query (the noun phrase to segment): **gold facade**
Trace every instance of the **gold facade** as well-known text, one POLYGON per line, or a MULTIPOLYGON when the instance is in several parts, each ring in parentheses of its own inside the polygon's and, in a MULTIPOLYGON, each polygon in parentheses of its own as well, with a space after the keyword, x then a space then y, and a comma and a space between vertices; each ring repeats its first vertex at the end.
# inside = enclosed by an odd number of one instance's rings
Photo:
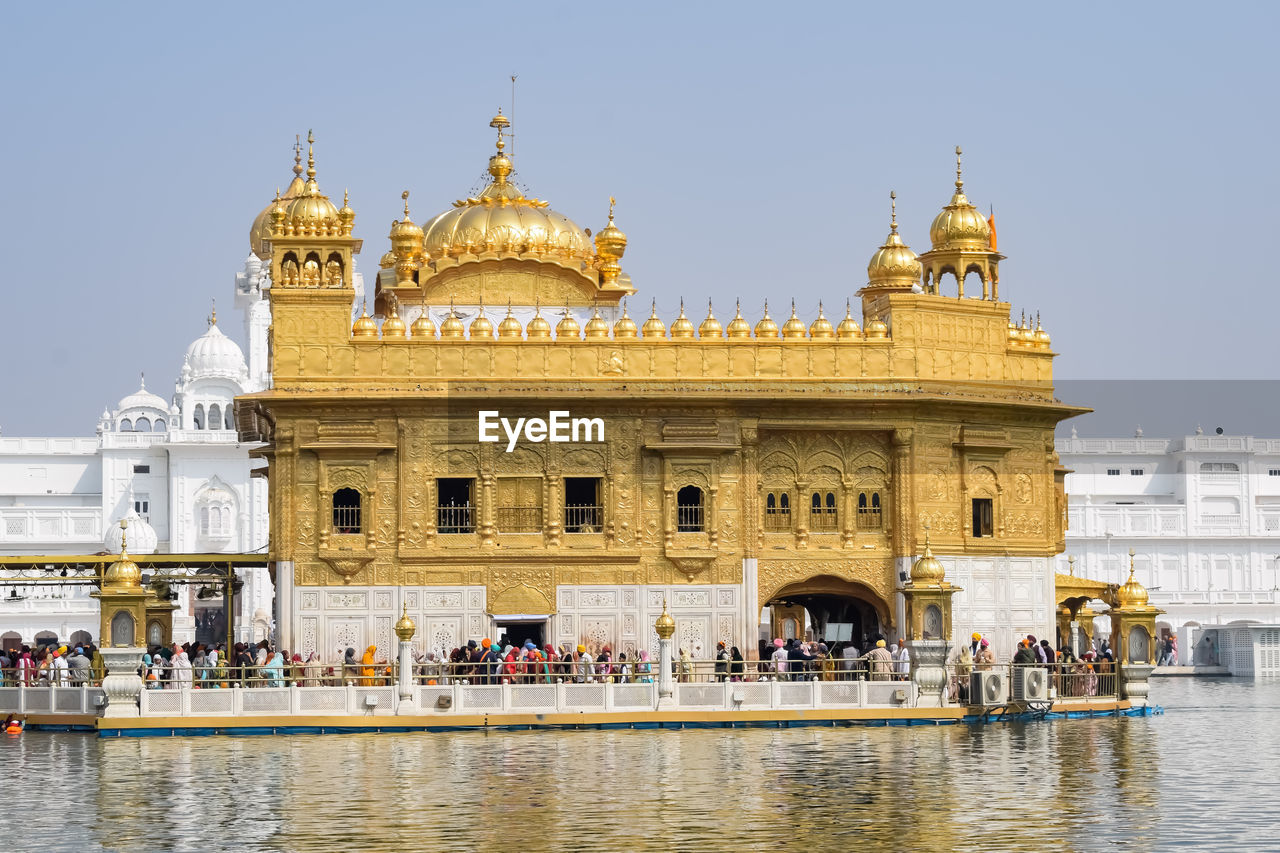
MULTIPOLYGON (((263 439, 270 462, 272 558, 292 562, 298 585, 484 585, 492 613, 555 613, 558 585, 743 584, 745 558, 756 559, 754 599, 763 605, 782 590, 824 576, 854 584, 887 615, 905 559, 917 554, 927 523, 939 554, 1050 556, 1062 551, 1067 507, 1052 435, 1057 422, 1080 411, 1054 400, 1048 334, 1013 322, 1006 302, 939 295, 935 277, 918 293, 921 266, 893 229, 861 292, 861 323, 789 318, 755 324, 677 317, 669 330, 661 319, 576 322, 562 319, 555 337, 540 313, 562 306, 613 306, 632 289, 619 264, 627 242, 610 217, 591 250, 571 230, 522 232, 495 214, 533 202, 504 189, 509 161, 500 149, 490 160, 491 188, 420 228, 408 217, 394 225, 375 300, 375 317, 352 322, 352 214, 307 189, 270 213, 272 388, 238 402, 239 428, 246 438, 263 439), (481 443, 477 412, 544 417, 552 408, 604 421, 604 440, 563 443, 481 443), (452 310, 440 328, 417 322, 407 332, 401 310, 451 303, 542 306, 535 320, 464 325, 452 310), (566 516, 566 490, 573 478, 598 478, 600 515, 575 528, 566 516), (441 524, 443 479, 470 481, 468 524, 441 524), (485 205, 494 215, 451 243, 438 221, 485 205), (339 529, 333 501, 340 489, 358 494, 360 523, 339 529), (703 498, 697 524, 680 504, 688 486, 703 498), (989 530, 974 530, 974 500, 990 501, 989 530)), ((999 257, 962 232, 953 247, 944 226, 931 253, 934 271, 979 255, 990 278, 999 257)))

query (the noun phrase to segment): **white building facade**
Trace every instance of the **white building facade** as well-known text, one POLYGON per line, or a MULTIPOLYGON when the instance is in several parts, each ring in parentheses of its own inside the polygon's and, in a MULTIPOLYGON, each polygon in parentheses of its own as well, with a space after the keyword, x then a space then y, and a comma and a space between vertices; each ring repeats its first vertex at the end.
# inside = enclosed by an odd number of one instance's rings
MULTIPOLYGON (((1063 465, 1072 471, 1065 480, 1069 498, 1067 551, 1059 557, 1058 572, 1067 573, 1072 556, 1076 573, 1092 579, 1120 583, 1127 577, 1131 548, 1136 577, 1149 589, 1151 603, 1167 611, 1158 621, 1159 628, 1177 632, 1184 627, 1245 621, 1276 624, 1280 617, 1280 439, 1198 433, 1180 438, 1078 438, 1058 439, 1057 449, 1063 465)), ((1190 662, 1183 635, 1179 649, 1182 662, 1190 662)))

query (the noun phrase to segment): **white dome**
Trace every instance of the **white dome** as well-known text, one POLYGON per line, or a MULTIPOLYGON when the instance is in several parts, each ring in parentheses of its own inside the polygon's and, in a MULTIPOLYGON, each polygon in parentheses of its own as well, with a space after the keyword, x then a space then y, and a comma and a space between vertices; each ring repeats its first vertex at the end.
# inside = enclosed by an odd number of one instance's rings
POLYGON ((183 376, 193 379, 209 377, 217 377, 243 381, 247 376, 247 368, 244 356, 239 346, 221 332, 215 322, 211 324, 207 332, 198 338, 189 346, 184 359, 183 376))
MULTIPOLYGON (((139 516, 131 507, 125 518, 128 522, 127 535, 128 550, 130 554, 142 555, 155 553, 158 545, 158 537, 153 527, 144 519, 139 516)), ((117 521, 108 526, 104 539, 104 549, 110 554, 120 554, 122 549, 122 530, 117 521)))
POLYGON ((162 398, 146 390, 145 385, 145 379, 140 384, 139 390, 120 400, 117 406, 117 413, 122 414, 129 410, 146 409, 164 413, 169 411, 169 404, 162 398))

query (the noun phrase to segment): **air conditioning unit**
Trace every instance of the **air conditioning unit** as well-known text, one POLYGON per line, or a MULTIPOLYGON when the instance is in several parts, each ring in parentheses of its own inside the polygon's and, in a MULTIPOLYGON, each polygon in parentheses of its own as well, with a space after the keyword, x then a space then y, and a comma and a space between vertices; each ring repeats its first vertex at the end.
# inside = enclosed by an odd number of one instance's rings
POLYGON ((1044 702, 1049 700, 1049 677, 1048 670, 1040 667, 1024 667, 1014 667, 1012 682, 1013 700, 1017 702, 1044 702))
POLYGON ((1001 705, 1006 703, 1008 695, 1008 685, 1005 672, 1001 670, 984 671, 976 670, 971 673, 970 700, 972 704, 988 706, 1001 705))

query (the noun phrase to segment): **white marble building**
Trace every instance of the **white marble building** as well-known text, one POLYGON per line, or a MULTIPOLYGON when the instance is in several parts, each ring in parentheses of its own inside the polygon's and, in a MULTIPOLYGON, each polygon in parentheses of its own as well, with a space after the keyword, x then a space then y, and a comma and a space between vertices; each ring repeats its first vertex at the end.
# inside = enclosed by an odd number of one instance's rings
POLYGON ((1280 439, 1197 433, 1176 439, 1145 438, 1140 434, 1130 438, 1066 438, 1056 442, 1063 466, 1068 467, 1069 523, 1066 552, 1058 557, 1057 572, 1068 572, 1068 556, 1074 556, 1076 573, 1098 580, 1122 583, 1128 573, 1128 552, 1132 547, 1137 578, 1150 590, 1151 603, 1169 612, 1159 618, 1159 627, 1176 631, 1188 625, 1224 624, 1239 620, 1280 623, 1280 439))

